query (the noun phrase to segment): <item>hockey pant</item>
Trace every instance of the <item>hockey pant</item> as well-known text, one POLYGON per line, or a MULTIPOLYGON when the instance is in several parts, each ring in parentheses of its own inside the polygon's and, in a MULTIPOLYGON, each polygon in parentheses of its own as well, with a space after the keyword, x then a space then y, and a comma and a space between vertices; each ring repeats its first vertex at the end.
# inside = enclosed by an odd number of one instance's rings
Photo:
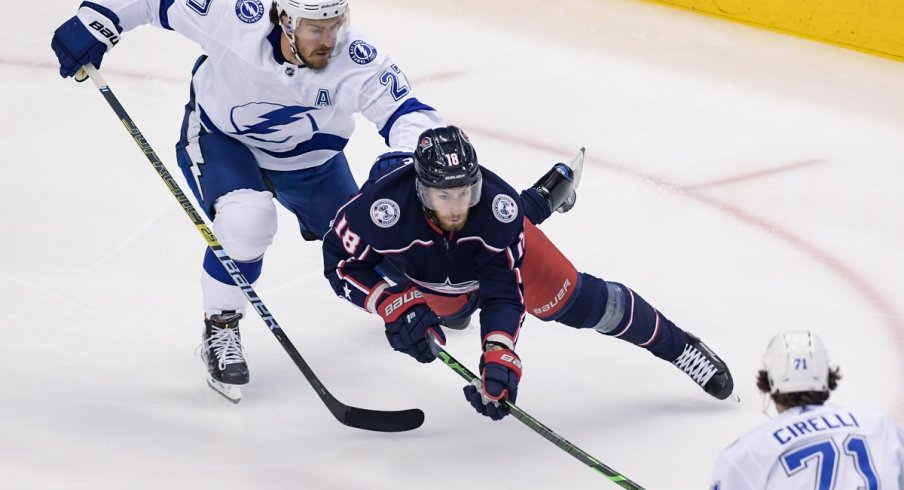
MULTIPOLYGON (((671 362, 680 355, 686 343, 685 332, 654 308, 638 294, 623 284, 605 281, 590 274, 577 271, 573 265, 541 230, 525 219, 525 254, 522 267, 525 307, 528 313, 544 321, 555 321, 578 329, 592 329, 602 334, 618 338, 647 349, 656 356, 671 362)), ((476 293, 456 296, 444 296, 423 292, 427 302, 437 315, 446 318, 461 318, 471 314, 477 306, 476 293)))
MULTIPOLYGON (((254 284, 261 275, 264 253, 271 244, 277 230, 277 213, 273 198, 296 216, 302 236, 309 241, 318 240, 328 231, 330 222, 336 210, 358 190, 343 153, 339 153, 318 167, 283 172, 260 168, 250 150, 242 144, 225 135, 204 133, 193 139, 182 141, 177 146, 178 161, 189 185, 205 214, 213 221, 212 228, 220 242, 248 281, 254 284)), ((205 252, 201 281, 205 314, 209 316, 228 310, 243 311, 248 301, 209 247, 205 252)))

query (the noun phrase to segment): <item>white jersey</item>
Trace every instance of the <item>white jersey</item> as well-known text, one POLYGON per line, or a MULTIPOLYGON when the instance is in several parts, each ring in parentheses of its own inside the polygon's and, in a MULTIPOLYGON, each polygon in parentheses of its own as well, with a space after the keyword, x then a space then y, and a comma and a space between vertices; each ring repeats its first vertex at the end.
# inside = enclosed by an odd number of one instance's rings
MULTIPOLYGON (((192 143, 200 132, 225 134, 249 146, 260 167, 275 170, 295 170, 320 165, 343 149, 354 130, 353 113, 359 113, 372 122, 392 150, 413 151, 418 135, 427 129, 446 125, 438 113, 415 98, 407 78, 385 53, 350 28, 340 40, 326 68, 319 70, 298 67, 285 60, 278 45, 283 31, 269 21, 270 0, 250 0, 98 0, 100 4, 117 16, 121 27, 126 31, 147 23, 179 32, 200 45, 207 55, 199 61, 192 79, 192 99, 188 104, 182 139, 192 143)), ((97 14, 83 6, 78 14, 83 19, 97 14)))
POLYGON ((889 417, 868 410, 849 410, 829 404, 822 406, 797 407, 786 410, 775 418, 743 436, 721 453, 716 463, 711 490, 856 490, 904 490, 904 434, 889 417))

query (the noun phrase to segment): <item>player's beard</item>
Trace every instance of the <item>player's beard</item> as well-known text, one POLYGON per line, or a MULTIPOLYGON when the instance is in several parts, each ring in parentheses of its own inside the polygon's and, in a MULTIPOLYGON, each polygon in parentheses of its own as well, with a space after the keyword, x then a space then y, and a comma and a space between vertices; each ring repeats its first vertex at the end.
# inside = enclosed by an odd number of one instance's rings
POLYGON ((450 213, 441 215, 434 211, 435 221, 440 228, 447 232, 456 232, 461 230, 467 222, 468 214, 468 210, 465 210, 463 213, 455 214, 450 213))
POLYGON ((322 70, 328 65, 330 56, 335 46, 322 45, 313 50, 309 53, 305 53, 296 44, 296 48, 300 59, 308 68, 316 70, 322 70))

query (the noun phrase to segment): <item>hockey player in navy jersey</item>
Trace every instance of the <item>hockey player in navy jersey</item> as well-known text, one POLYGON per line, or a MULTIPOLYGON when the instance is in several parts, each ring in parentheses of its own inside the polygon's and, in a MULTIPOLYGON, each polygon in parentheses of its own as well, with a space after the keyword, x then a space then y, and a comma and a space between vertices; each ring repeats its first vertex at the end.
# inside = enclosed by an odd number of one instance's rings
POLYGON ((763 357, 763 369, 758 372, 757 387, 772 400, 779 415, 743 436, 722 452, 716 462, 711 490, 850 490, 855 489, 878 490, 904 490, 904 433, 890 417, 870 410, 848 409, 827 402, 841 377, 838 367, 830 368, 828 355, 821 339, 811 331, 794 331, 777 334, 770 342, 763 357))
MULTIPOLYGON (((391 150, 381 160, 390 162, 402 152, 411 152, 421 131, 444 123, 439 114, 416 98, 405 75, 386 54, 349 26, 348 0, 98 0, 82 2, 78 12, 55 31, 51 45, 59 60, 62 77, 74 76, 88 62, 100 67, 104 54, 118 44, 123 33, 146 23, 178 32, 200 45, 205 53, 195 64, 177 151, 178 162, 197 200, 213 223, 212 229, 247 279, 253 283, 261 276, 263 257, 276 232, 277 216, 273 198, 296 215, 305 240, 321 239, 336 209, 358 190, 342 152, 354 129, 353 113, 360 113, 375 125, 391 150)), ((238 386, 250 380, 237 325, 248 302, 210 250, 206 251, 202 275, 203 307, 205 313, 202 355, 209 369, 209 384, 235 402, 240 398, 238 386)))
POLYGON ((453 126, 427 130, 419 138, 414 157, 406 163, 376 173, 349 202, 340 208, 324 241, 324 271, 336 294, 357 306, 382 317, 390 346, 425 363, 435 359, 426 337, 431 334, 444 343, 443 326, 463 324, 478 307, 483 351, 480 361, 481 384, 465 386, 465 395, 477 411, 498 421, 508 413, 497 401, 504 398, 515 401, 522 368, 516 349, 520 329, 526 314, 626 340, 679 367, 712 396, 722 400, 732 395, 733 383, 727 365, 697 338, 679 328, 627 286, 578 272, 534 224, 544 216, 525 218, 525 210, 537 214, 536 197, 543 201, 545 215, 574 202, 570 177, 554 168, 529 192, 517 193, 502 179, 478 163, 476 152, 463 131, 453 126), (377 268, 384 264, 405 275, 401 283, 391 286, 377 268))

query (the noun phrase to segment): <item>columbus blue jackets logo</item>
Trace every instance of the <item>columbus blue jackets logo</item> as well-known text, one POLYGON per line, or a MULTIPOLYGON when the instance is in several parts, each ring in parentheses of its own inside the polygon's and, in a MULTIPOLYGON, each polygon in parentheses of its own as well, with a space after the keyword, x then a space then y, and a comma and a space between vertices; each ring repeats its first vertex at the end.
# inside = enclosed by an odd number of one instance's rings
POLYGON ((377 54, 376 48, 362 40, 354 40, 349 47, 349 54, 352 60, 356 63, 362 65, 369 63, 375 59, 377 54))
POLYGON ((499 194, 493 199, 492 207, 494 215, 500 222, 509 223, 513 221, 518 216, 518 207, 514 200, 510 196, 503 194, 499 194))
POLYGON ((388 228, 394 225, 399 219, 400 213, 400 209, 398 205, 395 201, 388 199, 379 199, 371 206, 370 210, 371 218, 376 225, 382 228, 388 228))
POLYGON ((259 0, 238 0, 235 6, 235 11, 237 16, 242 22, 250 24, 258 21, 263 17, 265 10, 263 3, 259 0))

